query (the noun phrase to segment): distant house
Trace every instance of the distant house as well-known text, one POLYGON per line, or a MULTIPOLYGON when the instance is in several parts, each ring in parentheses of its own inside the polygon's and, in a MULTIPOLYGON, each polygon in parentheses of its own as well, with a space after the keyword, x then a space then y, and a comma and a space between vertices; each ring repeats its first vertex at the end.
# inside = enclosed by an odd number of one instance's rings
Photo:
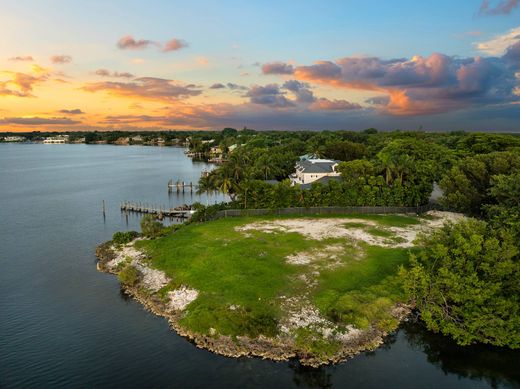
POLYGON ((49 137, 45 138, 43 141, 44 144, 63 144, 68 143, 69 139, 69 135, 57 135, 59 136, 49 137))
POLYGON ((336 170, 339 161, 334 160, 311 158, 313 159, 304 159, 297 162, 295 166, 295 173, 291 174, 290 177, 292 184, 310 184, 326 177, 340 177, 341 173, 336 170))
POLYGON ((138 136, 134 136, 130 138, 131 142, 136 143, 142 143, 143 141, 143 139, 141 135, 136 135, 138 136))
POLYGON ((26 140, 26 138, 22 136, 7 136, 2 139, 6 142, 22 142, 26 140))
POLYGON ((210 154, 214 155, 218 155, 222 154, 222 149, 218 146, 214 146, 210 148, 210 154))
POLYGON ((130 142, 130 138, 128 137, 119 137, 114 143, 118 145, 128 145, 130 142))
POLYGON ((232 144, 234 145, 230 145, 228 148, 228 150, 230 153, 234 151, 238 146, 237 144, 232 144))

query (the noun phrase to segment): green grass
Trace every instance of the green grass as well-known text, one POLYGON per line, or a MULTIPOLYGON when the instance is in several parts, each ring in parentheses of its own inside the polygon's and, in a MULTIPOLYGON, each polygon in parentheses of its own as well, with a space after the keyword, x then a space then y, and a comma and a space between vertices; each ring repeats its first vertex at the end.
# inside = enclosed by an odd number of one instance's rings
MULTIPOLYGON (((246 335, 254 337, 261 334, 272 336, 277 334, 279 321, 284 313, 280 306, 280 296, 298 296, 309 286, 297 278, 300 274, 309 273, 310 267, 288 264, 285 259, 289 255, 304 251, 319 250, 330 244, 340 244, 348 249, 340 258, 341 266, 335 269, 322 269, 318 278, 319 285, 306 291, 323 315, 337 323, 340 328, 350 324, 360 328, 367 328, 371 322, 383 327, 393 325, 389 313, 395 302, 405 299, 397 275, 398 267, 408 262, 408 250, 384 248, 360 244, 356 249, 345 239, 312 240, 297 233, 268 233, 248 230, 248 235, 235 231, 235 227, 258 221, 288 218, 277 216, 265 216, 222 219, 205 223, 188 225, 166 236, 154 240, 137 242, 136 247, 145 249, 150 256, 152 266, 165 271, 173 281, 161 291, 160 295, 165 296, 167 291, 185 285, 199 290, 199 297, 189 305, 180 323, 187 328, 200 334, 211 334, 214 328, 220 334, 233 336, 246 335)), ((319 333, 299 329, 295 334, 296 343, 303 349, 325 357, 337 350, 338 344, 320 338, 319 333)), ((361 218, 377 222, 381 228, 371 227, 367 231, 375 235, 392 238, 392 234, 383 228, 390 226, 405 226, 419 223, 417 218, 398 215, 351 215, 342 217, 361 218)))
POLYGON ((380 237, 385 237, 389 238, 394 237, 394 234, 390 231, 374 227, 368 227, 370 228, 366 228, 366 231, 372 235, 380 237))
POLYGON ((341 324, 350 324, 360 328, 367 328, 370 323, 375 323, 383 326, 388 325, 387 321, 391 319, 390 310, 396 301, 403 301, 405 297, 397 272, 400 265, 408 264, 409 249, 386 248, 373 246, 365 246, 366 254, 364 260, 352 262, 343 268, 321 272, 319 281, 320 285, 314 297, 315 305, 330 319, 341 324))

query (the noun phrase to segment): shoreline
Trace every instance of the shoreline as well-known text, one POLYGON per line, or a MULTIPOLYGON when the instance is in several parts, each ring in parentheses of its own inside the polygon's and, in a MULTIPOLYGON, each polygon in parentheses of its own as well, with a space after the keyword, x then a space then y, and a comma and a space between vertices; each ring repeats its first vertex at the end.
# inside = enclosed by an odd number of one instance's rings
MULTIPOLYGON (((306 353, 296 346, 294 337, 281 333, 273 339, 262 335, 255 338, 244 336, 233 337, 219 334, 205 335, 193 332, 183 328, 180 322, 183 316, 183 309, 176 309, 171 307, 166 299, 158 294, 158 290, 150 289, 143 279, 143 273, 140 271, 140 277, 134 286, 120 283, 124 293, 130 296, 140 303, 149 311, 168 320, 170 327, 179 335, 189 340, 198 348, 205 349, 216 354, 232 358, 247 357, 257 357, 277 361, 286 361, 297 358, 302 365, 312 367, 340 363, 365 351, 371 351, 380 346, 389 332, 372 327, 365 330, 356 330, 355 335, 342 340, 338 350, 331 356, 322 357, 306 353)), ((111 264, 121 251, 126 248, 133 248, 134 241, 118 248, 109 241, 96 247, 97 269, 102 272, 118 275, 120 269, 111 264)), ((392 314, 397 322, 393 332, 411 312, 412 307, 402 304, 396 304, 392 314)), ((164 273, 151 267, 143 261, 141 255, 128 256, 125 251, 125 260, 129 259, 143 271, 149 271, 166 278, 164 273)))

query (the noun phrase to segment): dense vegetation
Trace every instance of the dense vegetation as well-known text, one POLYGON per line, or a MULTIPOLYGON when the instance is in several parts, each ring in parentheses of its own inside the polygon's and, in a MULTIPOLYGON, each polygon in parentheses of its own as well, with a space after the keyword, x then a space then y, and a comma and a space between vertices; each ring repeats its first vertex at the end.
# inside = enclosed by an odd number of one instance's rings
POLYGON ((495 229, 483 221, 469 219, 454 225, 447 225, 421 242, 422 250, 420 254, 411 258, 411 269, 406 276, 406 287, 421 312, 422 318, 431 330, 450 335, 460 344, 464 345, 480 342, 515 348, 520 347, 520 279, 517 243, 511 234, 501 229, 495 229))
POLYGON ((462 161, 482 153, 507 152, 518 155, 520 138, 510 135, 450 133, 435 134, 422 132, 405 132, 379 133, 374 130, 362 132, 329 132, 311 133, 305 132, 255 133, 250 130, 234 132, 229 129, 211 144, 192 135, 191 142, 194 151, 204 151, 212 145, 218 145, 225 155, 225 162, 206 177, 200 179, 201 191, 217 190, 230 194, 234 207, 251 208, 306 207, 315 206, 417 206, 428 202, 434 183, 439 181, 462 161), (343 179, 326 184, 315 184, 309 189, 303 189, 297 185, 291 186, 288 178, 300 156, 305 154, 342 161, 339 166, 343 179), (227 152, 229 145, 240 145, 231 152, 227 152))
POLYGON ((493 137, 478 136, 488 142, 469 143, 475 152, 461 158, 441 179, 440 185, 444 192, 441 202, 445 207, 478 218, 445 227, 431 236, 422 238, 423 251, 417 256, 412 257, 411 270, 404 272, 407 290, 421 312, 422 317, 429 329, 452 336, 458 343, 463 345, 481 342, 499 346, 520 348, 520 153, 515 141, 508 145, 493 141, 493 137), (509 148, 509 151, 497 151, 497 149, 509 148))

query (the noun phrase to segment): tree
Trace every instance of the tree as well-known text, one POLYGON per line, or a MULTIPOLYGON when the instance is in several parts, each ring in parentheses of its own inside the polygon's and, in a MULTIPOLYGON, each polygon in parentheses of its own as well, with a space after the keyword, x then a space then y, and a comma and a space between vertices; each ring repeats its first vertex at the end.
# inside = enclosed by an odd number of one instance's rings
POLYGON ((359 159, 365 157, 368 153, 366 147, 362 144, 349 141, 345 141, 341 142, 334 141, 326 145, 324 151, 324 155, 328 158, 343 161, 349 161, 359 159))
POLYGON ((424 247, 419 254, 411 256, 411 269, 402 271, 406 290, 418 309, 428 329, 453 337, 458 344, 465 345, 480 342, 498 346, 520 348, 520 262, 514 238, 508 231, 494 228, 483 221, 470 219, 454 224, 448 224, 428 237, 422 237, 420 244, 424 247))
POLYGON ((154 216, 148 214, 142 217, 140 224, 141 230, 143 235, 149 238, 153 238, 158 237, 162 230, 163 230, 164 226, 154 218, 154 216))
POLYGON ((520 153, 516 152, 491 152, 493 153, 479 155, 466 158, 450 170, 446 174, 439 184, 444 193, 441 203, 445 206, 461 212, 477 215, 482 215, 482 206, 485 204, 492 204, 498 201, 492 197, 490 191, 494 176, 503 174, 508 175, 516 173, 520 173, 520 153))

